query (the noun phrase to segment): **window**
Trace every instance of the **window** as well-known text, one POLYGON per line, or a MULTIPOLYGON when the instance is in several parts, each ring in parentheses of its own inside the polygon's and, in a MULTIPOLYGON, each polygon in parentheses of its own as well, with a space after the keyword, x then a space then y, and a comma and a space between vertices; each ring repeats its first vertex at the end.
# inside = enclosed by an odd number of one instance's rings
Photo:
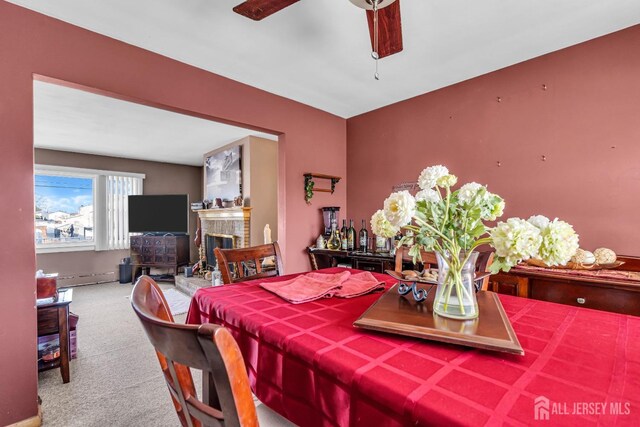
POLYGON ((35 174, 35 235, 36 243, 40 245, 83 244, 91 244, 94 239, 94 179, 90 177, 67 175, 35 174))
POLYGON ((144 175, 138 174, 49 166, 35 165, 35 239, 38 252, 55 252, 60 251, 125 249, 129 247, 128 219, 128 196, 142 194, 144 175))

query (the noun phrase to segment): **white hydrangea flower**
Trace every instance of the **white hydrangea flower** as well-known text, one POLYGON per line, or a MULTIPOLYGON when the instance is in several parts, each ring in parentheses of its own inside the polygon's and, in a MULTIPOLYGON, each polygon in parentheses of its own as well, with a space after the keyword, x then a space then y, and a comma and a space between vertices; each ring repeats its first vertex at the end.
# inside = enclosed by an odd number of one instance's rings
POLYGON ((440 165, 436 165, 428 167, 422 171, 418 179, 418 185, 422 190, 431 189, 435 187, 437 183, 437 180, 449 174, 448 168, 444 166, 440 165))
POLYGON ((404 226, 410 222, 415 213, 415 199, 407 190, 393 193, 384 201, 384 214, 387 219, 393 226, 398 227, 404 226))
POLYGON ((549 224, 550 222, 549 218, 546 217, 542 215, 534 215, 536 216, 531 216, 527 221, 541 230, 545 229, 549 224))
POLYGON ((430 202, 435 203, 439 201, 440 201, 440 195, 436 190, 430 189, 426 189, 418 192, 415 197, 416 200, 423 200, 427 202, 430 202))
POLYGON ((449 174, 439 178, 436 182, 437 185, 441 187, 450 187, 454 186, 457 182, 457 178, 455 175, 449 174))
POLYGON ((502 216, 504 212, 505 205, 505 201, 499 196, 495 194, 487 192, 486 198, 488 202, 487 203, 489 206, 489 212, 485 215, 481 219, 493 221, 502 216))
POLYGON ((383 237, 388 238, 395 236, 399 231, 399 227, 394 227, 387 219, 384 214, 383 210, 377 210, 372 216, 370 221, 371 229, 374 235, 383 237))
POLYGON ((518 218, 510 218, 505 222, 499 222, 490 234, 492 241, 492 245, 496 250, 496 254, 505 265, 514 266, 519 262, 536 256, 542 241, 540 230, 525 220, 518 218))
POLYGON ((477 194, 484 186, 480 184, 475 182, 471 182, 463 185, 459 190, 458 195, 458 199, 464 204, 468 204, 475 198, 477 194))
POLYGON ((576 253, 579 247, 579 237, 576 233, 571 225, 564 221, 558 220, 557 218, 552 221, 548 222, 547 226, 541 230, 542 241, 537 258, 541 259, 543 262, 549 266, 566 265, 576 253))

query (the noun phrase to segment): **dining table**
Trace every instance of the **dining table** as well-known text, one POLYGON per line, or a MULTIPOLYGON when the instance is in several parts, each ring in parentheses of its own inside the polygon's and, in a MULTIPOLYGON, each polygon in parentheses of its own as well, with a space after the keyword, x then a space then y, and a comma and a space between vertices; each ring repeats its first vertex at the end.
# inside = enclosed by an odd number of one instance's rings
MULTIPOLYGON (((228 328, 236 339, 243 356, 253 393, 266 405, 299 426, 498 426, 507 425, 640 426, 640 317, 607 312, 500 294, 499 299, 524 350, 524 355, 485 350, 357 328, 352 325, 382 294, 377 292, 354 298, 325 298, 302 304, 292 304, 261 287, 261 283, 294 278, 297 274, 200 289, 194 295, 187 317, 189 324, 215 323, 228 328)), ((390 276, 374 273, 387 290, 398 282, 390 276)), ((357 269, 331 268, 316 272, 330 274, 357 269)))

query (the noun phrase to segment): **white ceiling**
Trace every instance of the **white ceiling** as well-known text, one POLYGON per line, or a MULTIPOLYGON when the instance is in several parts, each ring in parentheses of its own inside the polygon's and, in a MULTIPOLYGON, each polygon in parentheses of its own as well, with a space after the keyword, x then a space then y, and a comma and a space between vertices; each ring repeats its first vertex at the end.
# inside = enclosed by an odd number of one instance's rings
POLYGON ((49 83, 34 80, 34 147, 84 153, 201 166, 203 162, 203 154, 227 144, 251 135, 277 140, 275 136, 142 105, 49 83))
POLYGON ((82 0, 9 0, 15 3, 88 29, 344 117, 349 117, 424 93, 640 23, 640 0, 401 0, 405 51, 380 61, 381 81, 373 80, 374 64, 371 58, 365 13, 346 0, 303 0, 257 23, 232 12, 232 8, 243 0, 82 0))

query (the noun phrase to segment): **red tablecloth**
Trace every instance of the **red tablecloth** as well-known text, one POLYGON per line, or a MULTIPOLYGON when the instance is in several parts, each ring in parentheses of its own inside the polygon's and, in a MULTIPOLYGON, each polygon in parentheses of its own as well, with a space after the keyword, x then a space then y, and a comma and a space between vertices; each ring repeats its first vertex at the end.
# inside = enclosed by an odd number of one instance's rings
MULTIPOLYGON (((297 305, 290 304, 261 288, 254 282, 199 290, 192 301, 187 323, 220 323, 231 330, 238 342, 247 365, 252 388, 260 400, 295 423, 301 426, 500 425, 640 425, 640 318, 502 295, 501 300, 527 355, 521 356, 484 351, 356 329, 351 325, 381 294, 373 294, 348 300, 333 298, 297 305), (537 398, 543 415, 545 406, 549 407, 549 420, 535 421, 533 400, 537 398), (624 415, 612 415, 616 410, 624 415)), ((387 275, 377 275, 391 285, 396 282, 387 275)), ((344 269, 327 269, 327 273, 344 269)))

